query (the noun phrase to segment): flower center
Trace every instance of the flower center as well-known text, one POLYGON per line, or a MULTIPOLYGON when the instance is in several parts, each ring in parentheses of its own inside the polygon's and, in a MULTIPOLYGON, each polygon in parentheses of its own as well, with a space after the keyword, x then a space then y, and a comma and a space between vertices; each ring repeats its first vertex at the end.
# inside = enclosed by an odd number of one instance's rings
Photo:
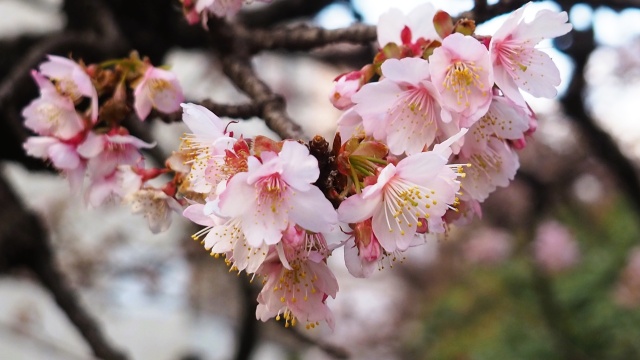
POLYGON ((273 213, 276 213, 284 199, 282 195, 287 190, 288 186, 281 178, 279 174, 275 173, 265 177, 259 180, 256 187, 258 190, 258 206, 265 205, 269 205, 273 213))
POLYGON ((457 61, 447 67, 447 73, 443 82, 444 90, 452 90, 456 95, 458 105, 462 105, 464 101, 465 106, 469 107, 469 96, 471 93, 473 87, 483 90, 485 85, 480 81, 480 77, 479 73, 483 71, 482 67, 476 66, 474 62, 467 62, 457 61))
POLYGON ((49 104, 43 104, 37 108, 37 113, 39 114, 53 127, 60 125, 61 120, 62 116, 62 112, 60 108, 49 104))

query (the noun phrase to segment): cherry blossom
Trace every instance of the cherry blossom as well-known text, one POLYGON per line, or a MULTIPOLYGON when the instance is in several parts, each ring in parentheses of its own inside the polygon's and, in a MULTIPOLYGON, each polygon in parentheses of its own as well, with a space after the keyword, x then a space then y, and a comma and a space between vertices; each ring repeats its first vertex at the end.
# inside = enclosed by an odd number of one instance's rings
POLYGON ((577 264, 580 258, 580 250, 576 241, 569 229, 560 223, 554 220, 550 220, 539 225, 535 237, 533 250, 535 261, 545 270, 549 272, 557 272, 569 269, 577 264))
POLYGON ((170 227, 172 220, 172 212, 180 213, 183 207, 173 198, 160 189, 150 188, 143 188, 130 193, 124 197, 123 201, 130 205, 133 214, 143 214, 147 220, 150 229, 153 233, 157 233, 165 231, 170 227))
POLYGON ((52 165, 66 176, 70 184, 70 189, 76 193, 81 193, 86 167, 86 160, 81 157, 77 150, 78 142, 64 141, 54 137, 40 136, 34 136, 27 139, 23 146, 28 155, 51 161, 52 165))
POLYGON ((362 222, 355 224, 352 235, 344 245, 344 261, 349 273, 356 277, 362 278, 369 277, 373 272, 377 264, 381 259, 383 255, 383 250, 376 236, 374 235, 371 223, 371 218, 362 222))
POLYGON ((393 8, 382 14, 379 19, 377 27, 377 35, 379 46, 383 47, 389 43, 409 45, 417 43, 419 39, 428 40, 441 40, 437 33, 433 23, 433 18, 437 11, 431 3, 425 3, 411 10, 408 15, 403 14, 399 9, 393 8))
POLYGON ((88 164, 88 169, 94 177, 98 177, 110 174, 120 165, 138 165, 143 161, 143 157, 139 149, 152 147, 156 144, 150 144, 130 135, 123 127, 119 129, 115 129, 108 134, 97 134, 90 132, 84 142, 78 146, 78 151, 84 158, 89 159, 88 164))
POLYGON ((84 195, 86 203, 91 207, 96 208, 108 201, 115 202, 119 202, 126 196, 131 193, 140 189, 143 182, 141 176, 135 173, 130 166, 124 165, 115 168, 111 173, 98 176, 94 175, 90 176, 88 185, 84 195))
POLYGON ((181 149, 186 151, 187 158, 184 163, 191 165, 188 180, 193 191, 207 194, 212 192, 219 182, 228 178, 232 174, 224 172, 225 158, 227 150, 231 150, 236 140, 225 133, 228 122, 223 121, 209 110, 199 104, 181 104, 183 111, 183 121, 192 132, 184 135, 182 139, 181 149))
POLYGON ((184 96, 180 85, 175 75, 171 72, 151 66, 149 66, 145 72, 143 77, 135 88, 134 93, 135 98, 134 105, 136 113, 140 120, 145 120, 153 107, 163 113, 170 113, 180 109, 180 105, 184 100, 184 96))
POLYGON ((355 71, 347 73, 338 76, 334 81, 334 90, 329 99, 336 109, 345 110, 354 105, 351 98, 363 85, 363 75, 361 71, 355 71))
POLYGON ((469 240, 463 247, 463 254, 466 260, 473 264, 486 265, 491 266, 501 264, 510 256, 512 249, 512 240, 507 232, 498 229, 488 228, 479 231, 475 234, 469 240))
POLYGON ((82 95, 91 99, 91 119, 95 122, 98 117, 98 95, 89 75, 79 64, 70 59, 58 56, 51 55, 47 55, 48 61, 41 64, 39 69, 42 74, 55 81, 57 90, 64 96, 68 97, 73 101, 77 101, 82 95))
POLYGON ((466 176, 461 181, 464 199, 473 199, 482 202, 498 187, 506 187, 514 177, 519 167, 519 161, 517 153, 506 142, 495 137, 488 137, 483 150, 474 152, 467 153, 467 156, 460 156, 455 159, 462 163, 468 163, 471 165, 465 171, 466 176))
POLYGON ((467 129, 463 129, 457 135, 438 145, 432 151, 411 155, 400 161, 397 165, 389 164, 380 171, 375 184, 367 186, 359 193, 349 197, 341 203, 338 212, 340 221, 348 223, 357 223, 372 218, 373 233, 386 251, 405 250, 414 242, 414 237, 427 222, 428 232, 439 233, 445 230, 442 218, 446 211, 454 205, 460 185, 458 178, 461 174, 453 170, 460 166, 447 164, 451 152, 450 145, 465 134, 467 129))
POLYGON ((332 330, 334 326, 333 316, 325 301, 329 295, 335 299, 338 288, 338 284, 334 275, 324 261, 326 255, 326 242, 322 236, 311 235, 292 226, 285 231, 282 243, 278 245, 281 251, 271 253, 256 273, 264 276, 263 289, 258 296, 257 318, 264 321, 274 317, 279 321, 282 316, 285 321, 285 326, 294 326, 300 320, 306 323, 307 328, 315 327, 321 321, 325 321, 332 330))
POLYGON ((485 46, 471 36, 466 36, 459 33, 455 33, 444 38, 441 46, 435 49, 433 53, 429 58, 431 78, 434 84, 441 95, 443 106, 453 112, 458 113, 467 120, 460 123, 462 127, 468 127, 485 114, 492 100, 492 88, 494 84, 490 55, 485 46))
POLYGON ((572 25, 567 23, 568 15, 565 11, 558 13, 545 9, 538 12, 530 22, 524 21, 524 13, 530 3, 511 13, 501 27, 496 31, 491 40, 490 49, 496 85, 502 90, 505 95, 520 104, 524 104, 524 99, 518 90, 518 87, 536 97, 554 98, 557 94, 556 88, 560 83, 560 73, 550 56, 546 53, 534 47, 542 40, 553 38, 566 34, 571 30, 572 25))
POLYGON ((377 82, 364 85, 361 90, 352 97, 355 103, 354 110, 362 116, 365 132, 372 134, 377 139, 385 141, 393 154, 415 154, 432 145, 437 136, 442 134, 442 128, 452 127, 459 131, 457 124, 453 123, 451 114, 442 108, 440 95, 431 81, 429 61, 418 58, 405 58, 400 60, 394 59, 386 60, 382 65, 383 79, 377 82))
POLYGON ((77 136, 84 128, 84 124, 81 117, 77 112, 74 104, 71 98, 60 94, 52 83, 36 71, 32 71, 32 76, 40 88, 40 97, 34 100, 26 107, 22 110, 22 115, 25 119, 24 125, 40 135, 57 137, 65 140, 77 136))
POLYGON ((233 270, 242 271, 249 273, 255 273, 264 261, 272 247, 265 243, 257 247, 253 247, 247 244, 246 239, 241 230, 239 219, 230 219, 220 217, 212 213, 211 208, 214 202, 207 202, 207 205, 197 203, 188 206, 183 212, 184 216, 195 223, 206 227, 191 236, 197 241, 203 237, 202 242, 206 250, 210 251, 211 255, 217 257, 221 254, 227 256, 227 262, 231 265, 233 270))
POLYGON ((291 222, 313 232, 329 231, 333 225, 337 223, 337 215, 331 204, 317 187, 311 184, 319 177, 318 161, 310 155, 306 146, 294 141, 284 141, 281 152, 263 151, 260 159, 254 156, 248 157, 248 171, 238 173, 229 179, 224 190, 219 195, 219 216, 231 218, 233 222, 238 221, 247 242, 253 247, 260 247, 265 243, 271 245, 279 242, 283 232, 291 222))

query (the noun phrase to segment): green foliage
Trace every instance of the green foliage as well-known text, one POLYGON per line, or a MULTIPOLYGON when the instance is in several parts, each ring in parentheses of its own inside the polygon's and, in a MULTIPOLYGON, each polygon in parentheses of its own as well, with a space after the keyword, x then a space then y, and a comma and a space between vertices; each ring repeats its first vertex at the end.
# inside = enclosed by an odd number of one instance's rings
POLYGON ((574 357, 589 359, 640 359, 640 309, 630 310, 617 306, 612 295, 617 280, 627 260, 629 250, 640 242, 640 225, 635 214, 623 200, 595 210, 573 204, 557 210, 554 216, 572 229, 580 245, 582 256, 580 263, 574 268, 559 274, 545 274, 541 276, 551 290, 551 300, 555 305, 556 313, 545 312, 540 303, 541 296, 534 280, 535 273, 526 239, 520 239, 524 243, 508 262, 491 268, 467 265, 461 269, 443 286, 427 294, 419 314, 422 319, 420 330, 406 343, 408 359, 565 359, 574 357))

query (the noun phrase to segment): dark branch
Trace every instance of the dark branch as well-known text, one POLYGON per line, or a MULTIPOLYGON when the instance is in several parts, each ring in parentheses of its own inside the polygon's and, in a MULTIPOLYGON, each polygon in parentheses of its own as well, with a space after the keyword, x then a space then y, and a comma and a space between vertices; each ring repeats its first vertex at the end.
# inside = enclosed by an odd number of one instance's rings
POLYGON ((339 43, 366 44, 373 42, 377 39, 376 27, 358 24, 346 28, 331 30, 306 25, 302 25, 290 28, 283 28, 275 30, 252 30, 248 31, 243 29, 240 33, 249 44, 254 51, 262 50, 283 49, 297 51, 303 51, 339 43))
POLYGON ((314 15, 328 5, 335 2, 337 0, 276 0, 270 5, 255 11, 246 11, 239 14, 238 19, 247 26, 256 28, 263 27, 268 27, 281 22, 294 20, 301 18, 308 18, 314 15))
POLYGON ((26 267, 31 269, 41 283, 52 295, 55 301, 87 342, 96 357, 109 360, 122 360, 126 358, 121 352, 113 347, 107 340, 95 320, 84 308, 55 263, 54 257, 47 231, 36 216, 24 207, 5 179, 0 178, 0 231, 0 270, 6 271, 20 267, 26 267))
POLYGON ((574 31, 570 34, 574 37, 571 47, 566 52, 573 58, 575 65, 574 74, 566 94, 560 101, 565 112, 580 128, 595 155, 600 158, 605 165, 610 168, 635 208, 640 214, 640 179, 634 165, 620 150, 614 139, 597 125, 586 109, 583 92, 586 87, 585 76, 584 72, 589 55, 595 47, 594 35, 592 31, 580 32, 574 31))
POLYGON ((275 94, 268 85, 263 82, 255 73, 248 60, 242 57, 230 55, 224 57, 222 60, 223 71, 238 88, 244 92, 255 102, 264 104, 261 115, 267 126, 275 132, 282 138, 304 139, 305 137, 300 126, 291 120, 286 113, 286 107, 284 99, 279 95, 275 94))

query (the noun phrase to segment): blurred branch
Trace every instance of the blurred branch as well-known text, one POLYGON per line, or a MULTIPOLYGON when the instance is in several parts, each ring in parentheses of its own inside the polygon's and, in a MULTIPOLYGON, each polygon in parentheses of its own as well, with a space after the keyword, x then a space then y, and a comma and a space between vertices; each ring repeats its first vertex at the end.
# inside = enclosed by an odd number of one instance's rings
POLYGON ((561 1, 556 1, 564 7, 568 7, 569 8, 576 3, 580 3, 589 5, 595 8, 601 6, 608 7, 614 10, 623 10, 629 8, 640 8, 640 0, 586 0, 577 2, 573 1, 559 0, 561 1))
POLYGON ((52 246, 49 241, 47 232, 37 217, 25 208, 4 178, 0 178, 0 270, 8 271, 23 266, 31 269, 40 282, 51 294, 58 305, 87 342, 95 355, 100 358, 110 360, 122 360, 127 358, 121 352, 113 347, 107 340, 95 320, 84 308, 55 263, 52 246))
POLYGON ((51 339, 47 339, 34 333, 22 331, 14 326, 4 323, 0 323, 0 332, 3 332, 9 335, 18 336, 27 340, 34 344, 48 354, 54 353, 63 354, 66 359, 73 360, 93 360, 94 358, 77 354, 64 347, 59 345, 57 340, 51 339))
POLYGON ((299 331, 295 329, 286 329, 285 330, 290 331, 293 336, 299 341, 305 344, 310 345, 316 347, 321 350, 326 354, 330 356, 335 359, 349 359, 350 355, 346 350, 340 347, 325 343, 316 339, 314 339, 299 331))
POLYGON ((608 167, 615 176, 618 182, 637 211, 640 215, 640 179, 634 165, 620 150, 614 139, 597 125, 586 109, 583 92, 586 87, 586 81, 584 72, 588 58, 595 47, 594 34, 592 30, 582 32, 576 31, 570 32, 573 37, 572 45, 565 51, 574 61, 575 69, 566 94, 559 100, 565 112, 581 130, 594 154, 608 167))
POLYGON ((303 51, 338 43, 367 44, 376 41, 377 35, 375 26, 370 26, 361 24, 357 24, 349 27, 333 30, 329 30, 319 27, 314 27, 307 25, 301 25, 293 27, 281 28, 273 30, 248 30, 240 28, 239 34, 249 43, 252 49, 257 50, 285 49, 295 51, 303 51))
POLYGON ((238 335, 238 340, 236 348, 236 353, 235 360, 250 360, 252 353, 258 342, 258 332, 255 308, 255 300, 258 295, 251 283, 240 278, 239 285, 241 288, 241 301, 242 303, 240 329, 238 335))
POLYGON ((272 4, 265 6, 261 9, 252 11, 244 11, 238 15, 239 21, 247 26, 256 28, 261 27, 268 27, 275 24, 300 18, 307 18, 312 16, 330 4, 334 3, 337 0, 275 0, 272 4))
POLYGON ((529 2, 529 0, 502 0, 492 5, 486 5, 486 1, 482 0, 477 0, 473 9, 462 13, 457 16, 459 18, 467 18, 474 19, 478 23, 482 23, 495 17, 514 11, 529 2), (479 1, 481 3, 479 7, 477 6, 479 1))

